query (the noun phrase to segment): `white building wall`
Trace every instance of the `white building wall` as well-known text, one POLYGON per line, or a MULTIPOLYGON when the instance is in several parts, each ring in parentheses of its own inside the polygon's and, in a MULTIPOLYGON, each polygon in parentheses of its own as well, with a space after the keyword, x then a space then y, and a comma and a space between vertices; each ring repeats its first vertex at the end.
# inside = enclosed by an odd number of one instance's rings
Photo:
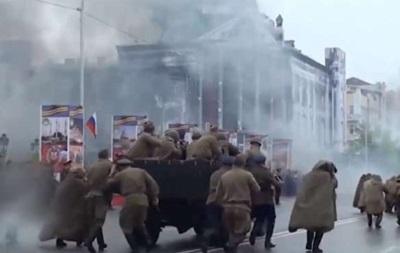
POLYGON ((292 83, 293 87, 292 92, 294 104, 293 133, 302 135, 308 139, 314 140, 315 144, 324 145, 328 145, 329 135, 329 126, 328 122, 329 118, 329 108, 326 103, 328 100, 328 89, 329 85, 327 75, 326 73, 308 64, 301 61, 294 57, 291 60, 292 76, 292 83), (325 103, 325 108, 317 105, 321 103, 325 103), (321 92, 324 96, 320 96, 321 92))

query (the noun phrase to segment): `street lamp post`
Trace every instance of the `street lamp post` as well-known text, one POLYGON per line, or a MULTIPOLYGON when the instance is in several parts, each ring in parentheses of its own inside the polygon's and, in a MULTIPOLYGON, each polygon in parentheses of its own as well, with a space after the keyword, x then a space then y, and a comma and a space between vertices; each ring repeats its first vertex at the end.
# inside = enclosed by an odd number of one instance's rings
POLYGON ((39 139, 36 138, 31 144, 32 158, 33 161, 37 161, 39 158, 39 139))
POLYGON ((3 133, 0 138, 0 151, 2 156, 4 157, 6 156, 9 143, 9 139, 7 135, 4 133, 3 133))

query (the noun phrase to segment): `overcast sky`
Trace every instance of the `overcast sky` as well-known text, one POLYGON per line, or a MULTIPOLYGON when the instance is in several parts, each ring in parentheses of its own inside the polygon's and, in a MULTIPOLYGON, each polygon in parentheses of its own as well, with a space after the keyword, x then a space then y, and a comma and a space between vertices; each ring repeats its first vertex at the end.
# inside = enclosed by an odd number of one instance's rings
POLYGON ((284 19, 285 39, 296 39, 296 47, 304 53, 323 63, 325 47, 338 47, 346 51, 347 63, 347 77, 355 76, 370 82, 381 81, 387 81, 391 86, 400 84, 400 0, 258 0, 260 9, 269 16, 274 18, 281 13, 284 19))

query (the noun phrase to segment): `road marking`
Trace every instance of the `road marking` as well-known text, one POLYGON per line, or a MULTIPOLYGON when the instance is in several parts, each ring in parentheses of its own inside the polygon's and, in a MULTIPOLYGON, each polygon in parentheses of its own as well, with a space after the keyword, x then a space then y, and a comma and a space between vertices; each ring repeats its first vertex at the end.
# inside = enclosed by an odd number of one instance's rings
MULTIPOLYGON (((275 239, 283 238, 287 237, 301 234, 305 234, 307 232, 304 230, 298 230, 298 231, 291 233, 289 231, 285 231, 274 233, 272 238, 275 239)), ((358 222, 363 218, 365 217, 356 217, 352 218, 349 218, 341 220, 335 222, 335 226, 338 226, 350 224, 358 222)), ((194 249, 192 250, 180 251, 176 253, 200 253, 202 252, 198 249, 194 249)), ((221 250, 221 248, 212 248, 207 251, 209 252, 217 252, 221 250)), ((240 246, 246 245, 250 244, 247 238, 243 243, 240 244, 240 246)), ((260 241, 264 239, 264 235, 256 239, 256 241, 260 241)), ((391 253, 391 251, 386 252, 386 251, 380 253, 391 253)))
POLYGON ((398 246, 393 246, 395 245, 391 246, 380 252, 381 253, 388 253, 399 252, 400 247, 398 246))

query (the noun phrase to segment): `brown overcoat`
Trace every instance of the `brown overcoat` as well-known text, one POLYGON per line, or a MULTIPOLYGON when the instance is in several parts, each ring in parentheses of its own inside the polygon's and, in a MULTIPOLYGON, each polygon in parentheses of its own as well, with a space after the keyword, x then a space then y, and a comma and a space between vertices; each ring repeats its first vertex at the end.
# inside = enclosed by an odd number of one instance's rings
POLYGON ((335 188, 337 185, 337 181, 334 176, 333 168, 334 166, 331 162, 325 161, 319 161, 314 167, 311 172, 304 176, 303 186, 296 198, 292 211, 289 224, 289 232, 294 232, 300 229, 304 229, 312 231, 317 231, 326 232, 331 231, 334 227, 334 223, 336 219, 335 188))
POLYGON ((223 154, 225 154, 231 156, 236 156, 241 153, 240 152, 239 149, 227 140, 219 140, 218 143, 223 154))
POLYGON ((161 147, 162 143, 163 142, 159 139, 148 133, 144 132, 138 138, 133 144, 127 155, 129 159, 133 160, 135 159, 139 159, 150 158, 153 156, 154 152, 157 147, 161 147))
POLYGON ((192 156, 197 159, 203 159, 212 160, 219 157, 221 154, 221 150, 220 148, 216 137, 210 134, 202 136, 200 139, 198 139, 194 146, 192 156))
POLYGON ((57 238, 60 238, 64 240, 80 242, 84 241, 88 228, 86 213, 86 200, 84 196, 88 193, 88 189, 87 185, 84 181, 84 174, 80 172, 73 172, 69 173, 65 180, 60 184, 56 191, 54 199, 51 205, 49 215, 39 235, 40 241, 46 241, 57 238))
POLYGON ((186 151, 186 160, 188 160, 193 159, 193 155, 195 146, 198 140, 194 140, 187 146, 186 151))
POLYGON ((159 187, 155 180, 145 171, 139 168, 135 168, 129 167, 119 172, 112 178, 108 182, 110 188, 116 187, 120 189, 120 193, 126 198, 122 209, 120 213, 119 224, 124 233, 131 233, 135 227, 143 227, 146 219, 147 211, 147 207, 149 206, 149 202, 154 203, 158 201, 159 187))
POLYGON ((364 188, 363 201, 365 204, 365 209, 366 213, 371 214, 375 214, 377 215, 383 213, 386 209, 386 205, 385 201, 384 192, 387 192, 387 190, 382 182, 373 178, 372 178, 364 182, 364 188))
POLYGON ((153 157, 162 160, 179 160, 182 156, 182 150, 176 146, 175 140, 172 138, 167 136, 162 139, 162 142, 161 146, 156 148, 153 157))
POLYGON ((385 198, 388 203, 394 204, 397 198, 397 191, 398 185, 396 177, 392 177, 386 181, 386 187, 388 191, 388 194, 385 195, 385 198))
POLYGON ((358 183, 357 186, 354 196, 353 201, 353 207, 357 208, 361 208, 364 206, 360 206, 360 197, 362 193, 363 189, 364 182, 369 179, 371 175, 369 174, 363 174, 360 178, 358 183))
POLYGON ((113 166, 112 162, 107 159, 100 159, 90 168, 87 174, 87 179, 89 190, 89 192, 86 196, 87 200, 87 204, 88 218, 90 221, 91 225, 95 224, 100 227, 103 226, 106 219, 107 213, 109 207, 104 194, 106 190, 107 183, 108 177, 110 173, 113 166))

